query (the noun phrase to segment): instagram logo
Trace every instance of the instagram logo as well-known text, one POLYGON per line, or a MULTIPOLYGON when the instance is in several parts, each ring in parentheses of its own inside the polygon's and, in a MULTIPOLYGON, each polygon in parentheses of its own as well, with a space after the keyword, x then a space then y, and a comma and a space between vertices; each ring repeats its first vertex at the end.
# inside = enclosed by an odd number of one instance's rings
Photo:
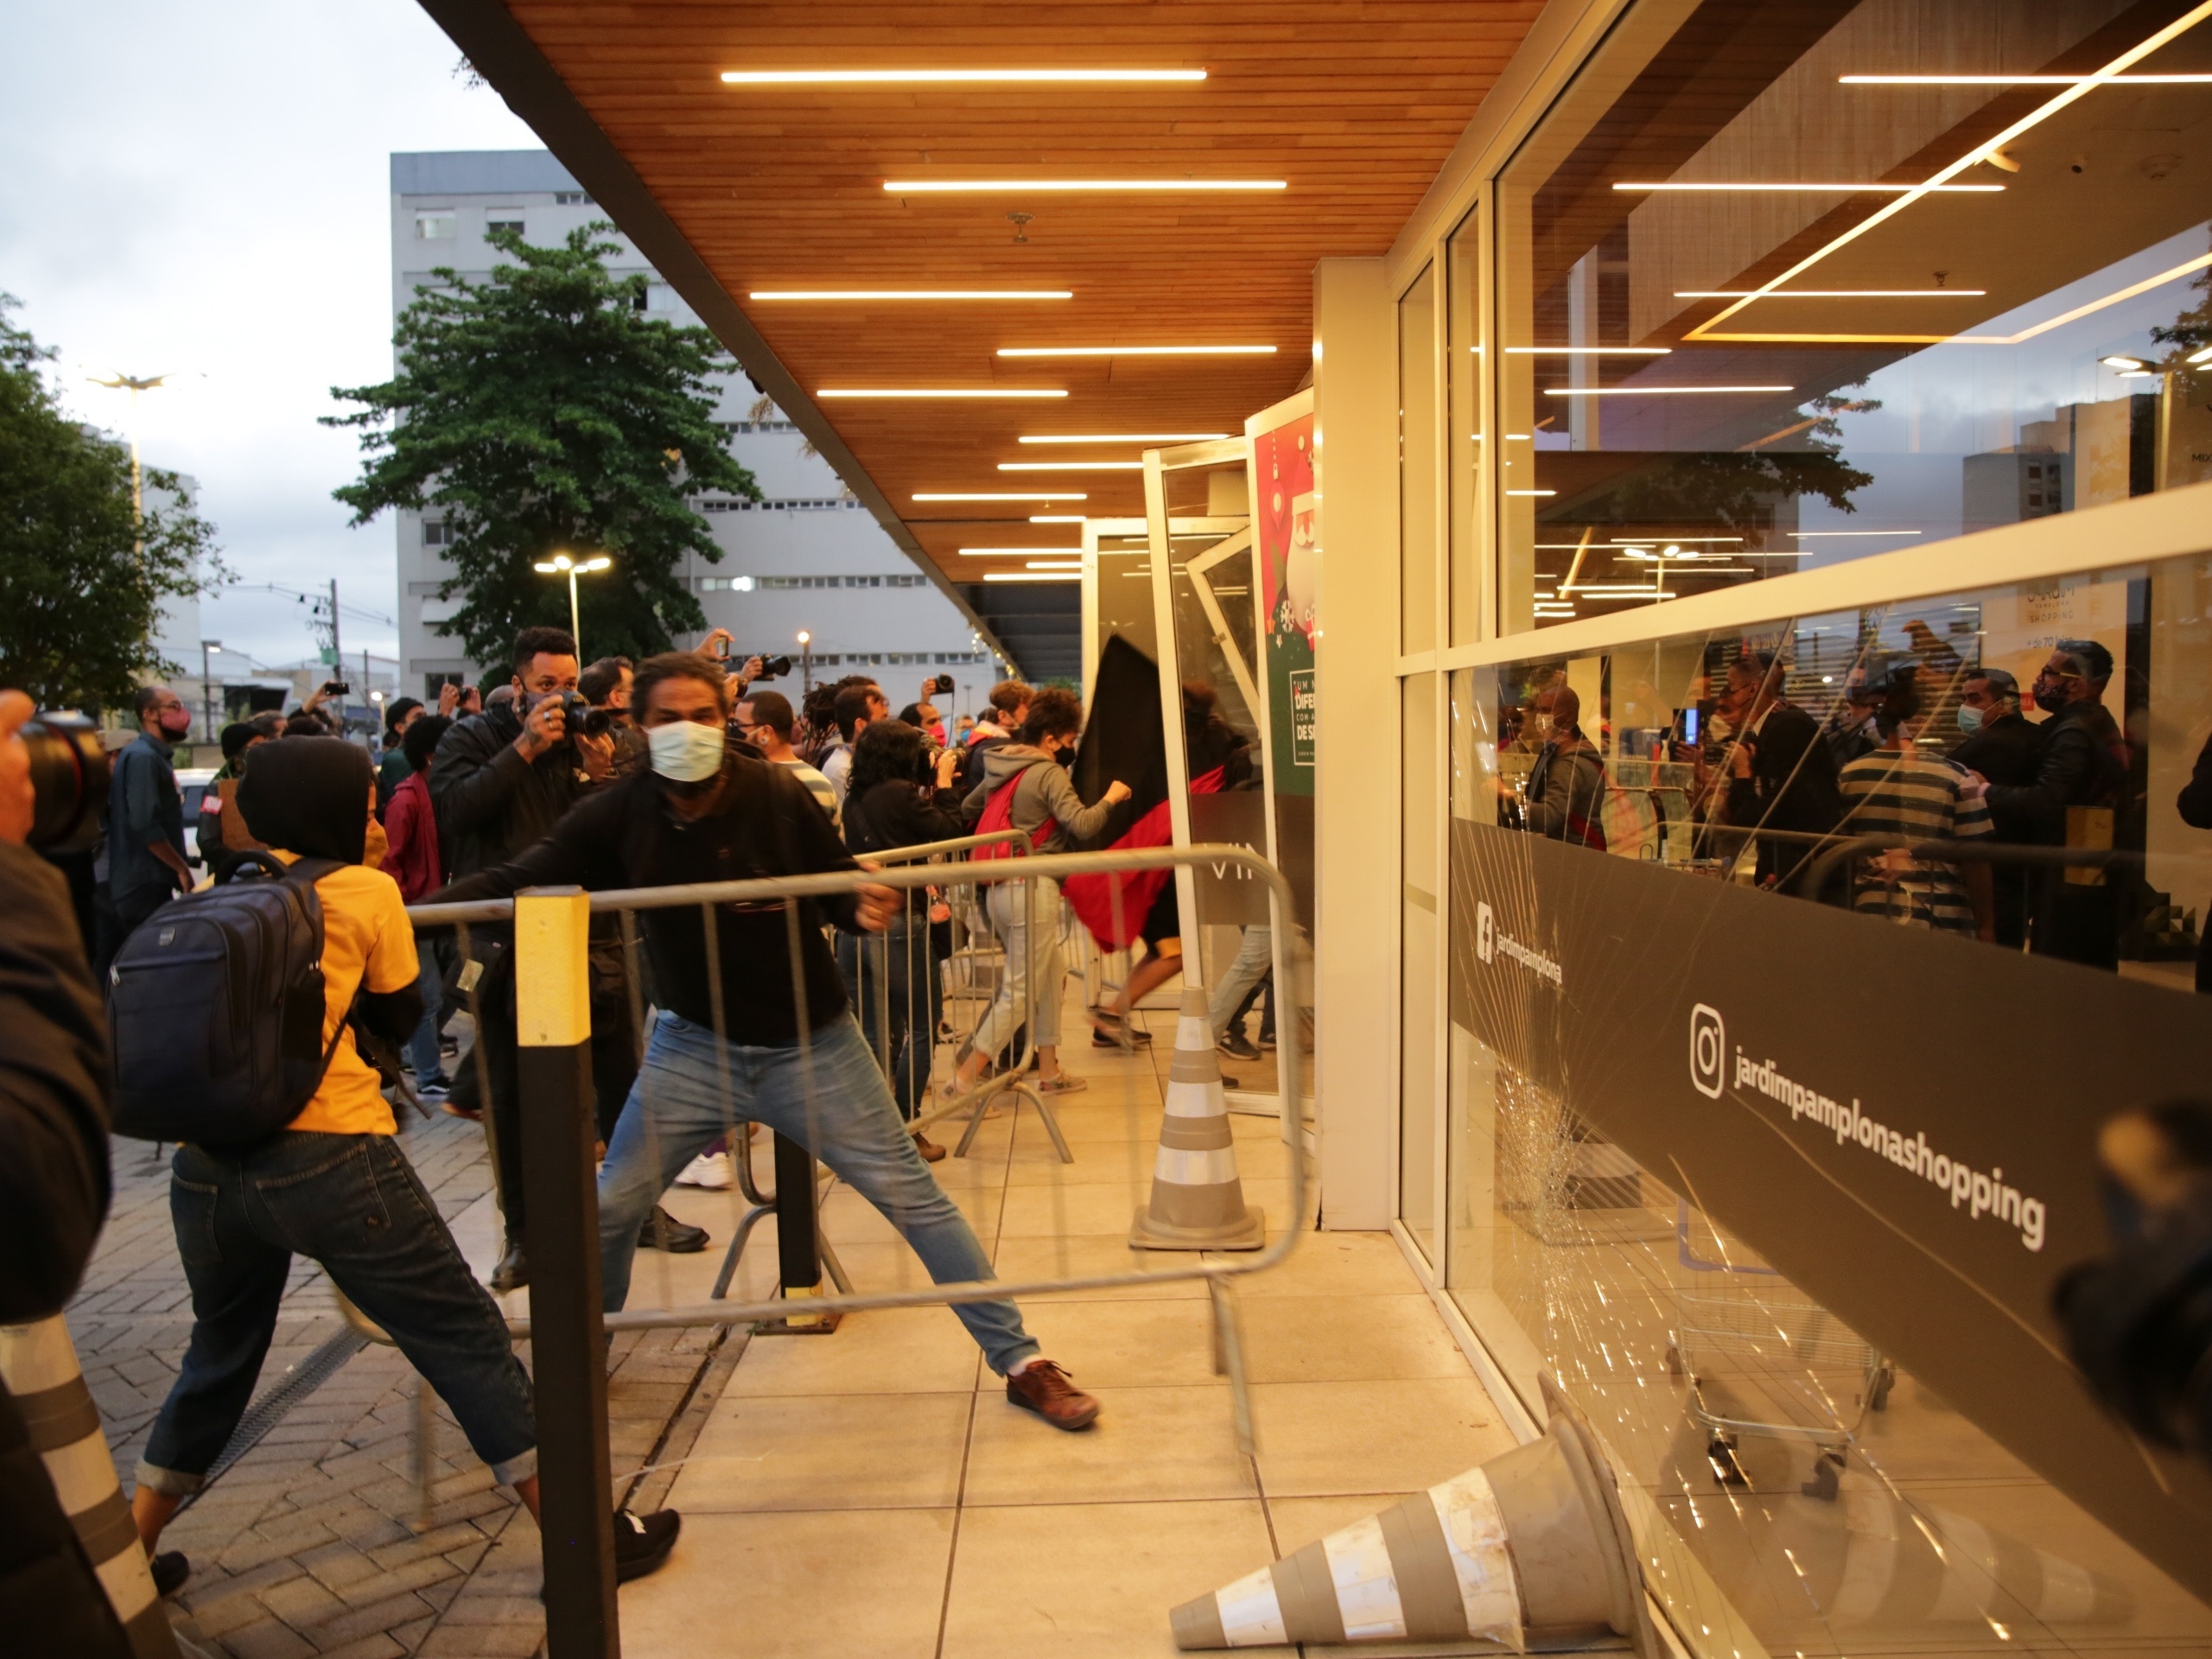
POLYGON ((1716 1100, 1722 1095, 1725 1081, 1725 1062, 1726 1039, 1725 1021, 1718 1010, 1702 1002, 1693 1007, 1690 1022, 1690 1066, 1692 1084, 1701 1094, 1716 1100))
POLYGON ((1478 902, 1476 918, 1476 946, 1478 957, 1484 964, 1492 962, 1495 950, 1495 925, 1492 909, 1487 902, 1478 902))

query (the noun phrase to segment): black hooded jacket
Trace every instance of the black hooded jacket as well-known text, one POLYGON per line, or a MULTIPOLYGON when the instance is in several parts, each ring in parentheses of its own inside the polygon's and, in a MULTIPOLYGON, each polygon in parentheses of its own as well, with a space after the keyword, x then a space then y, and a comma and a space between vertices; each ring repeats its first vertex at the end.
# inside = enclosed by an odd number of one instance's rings
POLYGON ((500 865, 547 836, 588 788, 571 747, 565 743, 530 761, 513 747, 524 727, 511 702, 455 722, 441 739, 430 765, 429 787, 437 820, 445 868, 456 879, 500 865))

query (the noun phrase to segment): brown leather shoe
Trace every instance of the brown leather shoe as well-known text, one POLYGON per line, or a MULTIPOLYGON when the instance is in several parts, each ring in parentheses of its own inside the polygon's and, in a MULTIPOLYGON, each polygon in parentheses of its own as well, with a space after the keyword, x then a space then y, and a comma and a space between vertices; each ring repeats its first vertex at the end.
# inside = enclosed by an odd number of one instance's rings
POLYGON ((923 1132, 917 1130, 912 1132, 912 1136, 920 1154, 926 1162, 933 1163, 943 1160, 947 1154, 947 1150, 944 1146, 932 1141, 923 1132))
POLYGON ((1097 1400, 1073 1387, 1067 1373, 1050 1360, 1038 1359, 1005 1382, 1008 1402, 1035 1413, 1056 1427, 1071 1432, 1088 1428, 1096 1418, 1101 1408, 1097 1400))

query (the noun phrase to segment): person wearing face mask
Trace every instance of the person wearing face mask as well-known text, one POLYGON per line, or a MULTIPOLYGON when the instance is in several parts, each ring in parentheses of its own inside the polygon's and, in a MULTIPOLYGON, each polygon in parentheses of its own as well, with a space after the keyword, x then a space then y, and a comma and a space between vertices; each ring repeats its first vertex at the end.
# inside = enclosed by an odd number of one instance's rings
MULTIPOLYGON (((2045 741, 2043 728, 2026 721, 2021 712, 2021 692, 2014 676, 2002 668, 1979 666, 1965 671, 1955 719, 1964 738, 1947 756, 1952 763, 1988 783, 2014 789, 2035 783, 2045 741)), ((2022 865, 1999 862, 1992 867, 1996 944, 2017 951, 2026 943, 2031 888, 2030 872, 2022 865)), ((2016 797, 2006 797, 2005 803, 1989 805, 1996 840, 2006 845, 2035 845, 2039 838, 2032 820, 2018 810, 2016 797)))
POLYGON ((190 730, 191 713, 175 692, 165 686, 146 686, 137 692, 135 705, 140 734, 116 755, 111 774, 108 818, 109 899, 113 910, 112 938, 104 935, 95 976, 101 980, 124 938, 178 892, 189 891, 193 880, 187 861, 181 798, 172 761, 174 747, 190 730))
MULTIPOLYGON (((627 1296, 639 1224, 660 1192, 735 1120, 758 1122, 807 1147, 897 1228, 937 1282, 988 1281, 992 1270, 966 1220, 931 1175, 851 1012, 823 927, 881 933, 902 909, 899 892, 872 887, 797 902, 795 933, 784 901, 722 904, 716 912, 712 957, 698 906, 649 909, 639 914, 660 1008, 637 1084, 601 1168, 598 1188, 604 1305, 619 1311, 627 1296)), ((786 769, 745 753, 727 739, 729 692, 720 664, 692 652, 651 658, 638 668, 632 701, 649 742, 650 768, 582 803, 548 838, 505 864, 454 883, 437 897, 456 901, 505 896, 526 887, 574 885, 597 891, 750 880, 858 868, 802 783, 786 769)), ((1010 1301, 966 1303, 953 1310, 1006 1382, 1007 1401, 1065 1430, 1088 1427, 1099 1407, 1041 1354, 1010 1301)))
MULTIPOLYGON (((2093 639, 2061 639, 2032 684, 2033 701, 2050 715, 2042 725, 2043 747, 2032 782, 2007 785, 1983 774, 1988 807, 2029 826, 2039 844, 2090 851, 2113 848, 2126 787, 2128 747, 2102 699, 2114 667, 2109 650, 2093 639)), ((2087 864, 2038 870, 2031 880, 2030 944, 2032 953, 2117 971, 2122 887, 2108 871, 2087 864)))
MULTIPOLYGON (((396 1138, 396 1122, 376 1070, 359 1052, 360 1031, 396 1042, 413 1033, 423 1011, 414 936, 395 880, 375 868, 383 846, 373 817, 375 779, 365 749, 331 738, 302 738, 269 746, 244 778, 235 800, 251 833, 285 864, 307 856, 340 864, 314 884, 323 920, 324 1043, 331 1056, 318 1090, 283 1132, 238 1146, 177 1148, 171 1207, 193 1299, 194 1325, 179 1374, 151 1429, 138 1470, 130 1514, 165 1592, 185 1581, 190 1566, 181 1554, 156 1553, 161 1533, 186 1497, 199 1490, 246 1411, 296 1255, 321 1265, 335 1286, 385 1332, 450 1408, 474 1451, 536 1515, 538 1496, 533 1394, 499 1306, 474 1277, 396 1138)), ((664 1560, 680 1523, 673 1513, 617 1518, 617 1574, 632 1578, 664 1560)))
POLYGON ((1527 779, 1522 799, 1523 827, 1531 833, 1605 850, 1605 842, 1600 822, 1606 780, 1602 757, 1580 728, 1580 695, 1561 681, 1540 692, 1535 701, 1535 723, 1545 740, 1527 779))
MULTIPOLYGON (((459 720, 441 737, 427 779, 448 873, 458 878, 495 867, 544 838, 580 799, 610 779, 614 770, 613 741, 569 731, 564 695, 578 690, 581 675, 575 640, 563 628, 522 629, 515 640, 509 696, 491 698, 484 713, 459 720)), ((483 966, 476 988, 490 1098, 480 1099, 480 1077, 474 1064, 464 1065, 445 1109, 465 1116, 490 1111, 506 1241, 492 1286, 503 1292, 529 1282, 521 1142, 524 1129, 518 1084, 518 1058, 508 929, 474 929, 471 944, 483 966)), ((618 927, 610 917, 595 919, 592 933, 593 1066, 601 1130, 609 1133, 635 1073, 635 1038, 631 1030, 618 927)), ((653 1238, 683 1254, 705 1249, 709 1235, 662 1215, 653 1238)))
MULTIPOLYGON (((1033 692, 1016 741, 985 753, 981 779, 963 802, 963 818, 979 827, 991 802, 1003 798, 1008 804, 1007 827, 1027 833, 1035 853, 1057 853, 1103 831, 1113 807, 1133 793, 1125 783, 1116 779, 1096 804, 1084 804, 1068 771, 1082 727, 1082 706, 1071 692, 1047 687, 1033 692)), ((1006 950, 1007 970, 950 1087, 954 1093, 973 1088, 986 1065, 1010 1043, 1021 1020, 1027 984, 1034 980, 1033 1045, 1036 1052, 1038 1087, 1047 1092, 1071 1092, 1086 1085, 1060 1067, 1058 1045, 1065 963, 1059 943, 1061 896, 1057 882, 1040 879, 1033 882, 999 882, 988 888, 988 911, 994 931, 1006 950), (1033 908, 1039 938, 1030 940, 1029 918, 1033 908)))
MULTIPOLYGON (((1885 683, 1874 720, 1880 747, 1843 766, 1839 780, 1846 812, 1837 832, 1840 836, 1878 836, 1912 841, 1979 840, 1993 836, 1990 816, 1963 771, 1948 761, 1921 754, 1915 743, 1924 714, 1913 668, 1895 669, 1885 683)), ((1863 858, 1853 901, 1854 910, 1896 923, 1994 941, 1991 866, 1978 861, 1955 864, 1916 861, 1899 849, 1879 851, 1863 858)))

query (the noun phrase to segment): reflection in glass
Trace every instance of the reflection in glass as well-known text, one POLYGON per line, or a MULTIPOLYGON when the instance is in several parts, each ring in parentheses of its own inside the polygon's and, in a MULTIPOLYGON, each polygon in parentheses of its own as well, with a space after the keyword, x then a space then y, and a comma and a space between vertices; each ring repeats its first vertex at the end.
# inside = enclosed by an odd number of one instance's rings
POLYGON ((1497 242, 1503 626, 1509 632, 1658 601, 2212 479, 2212 232, 2201 177, 2212 83, 2146 80, 2041 85, 2004 76, 2200 75, 2212 67, 2212 25, 2175 23, 2177 10, 2091 0, 1990 4, 1916 0, 1758 9, 1707 3, 1631 10, 1501 177, 1497 242))
POLYGON ((1439 1123, 1435 1069, 1439 1009, 1434 970, 1440 921, 1438 892, 1440 865, 1436 839, 1437 782, 1432 762, 1437 751, 1436 674, 1422 672, 1402 680, 1402 856, 1401 1135, 1401 1217, 1426 1255, 1436 1259, 1437 1150, 1439 1123))
POLYGON ((1398 305, 1399 405, 1402 558, 1402 652, 1410 653, 1432 649, 1436 644, 1435 576, 1440 542, 1436 499, 1438 408, 1435 338, 1435 283, 1433 267, 1425 267, 1398 305))
POLYGON ((1447 460, 1450 518, 1447 575, 1450 645, 1469 644, 1480 637, 1484 584, 1479 554, 1485 544, 1478 517, 1481 508, 1479 485, 1485 439, 1481 398, 1487 384, 1481 346, 1479 273, 1482 268, 1479 210, 1471 211, 1450 236, 1447 246, 1447 327, 1446 347, 1449 444, 1447 460))

